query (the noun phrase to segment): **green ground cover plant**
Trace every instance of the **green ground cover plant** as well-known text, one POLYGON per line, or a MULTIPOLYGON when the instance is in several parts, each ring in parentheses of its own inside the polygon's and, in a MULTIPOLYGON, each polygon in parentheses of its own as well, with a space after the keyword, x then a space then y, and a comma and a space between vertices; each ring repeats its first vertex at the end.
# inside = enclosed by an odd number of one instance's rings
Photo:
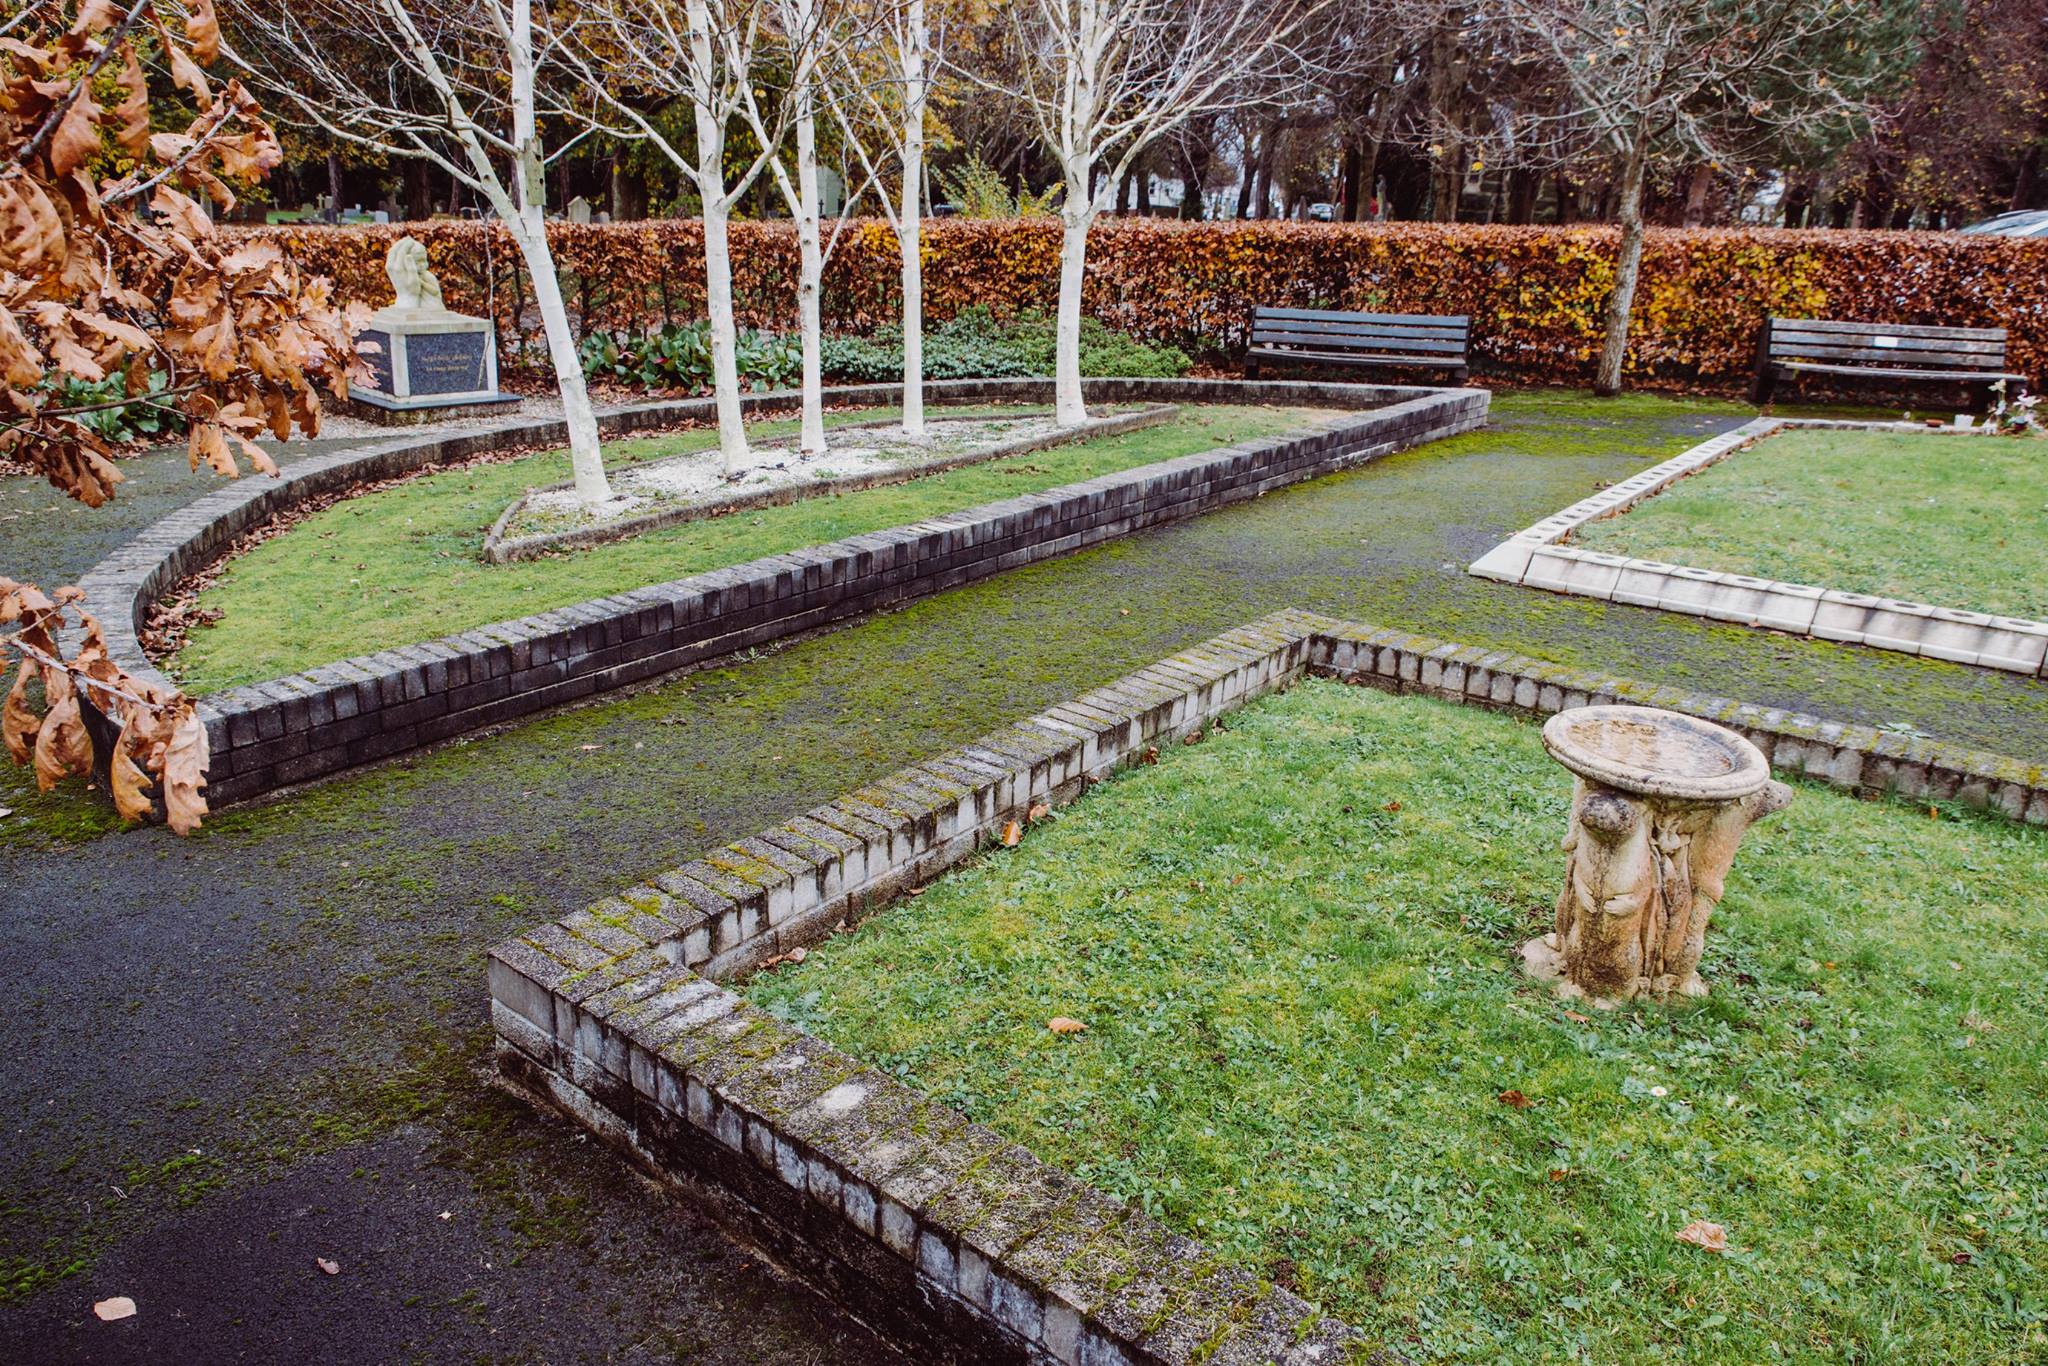
MULTIPOLYGON (((924 335, 924 374, 929 379, 1050 376, 1054 370, 1055 319, 1041 311, 1027 309, 1009 317, 999 317, 986 305, 974 305, 931 327, 924 335)), ((1177 377, 1187 374, 1193 363, 1177 346, 1149 344, 1091 318, 1082 319, 1080 359, 1084 377, 1177 377)), ((860 383, 886 382, 900 377, 903 369, 901 325, 887 324, 865 335, 825 337, 821 351, 822 368, 829 379, 860 383)))
POLYGON ((2048 619, 2048 444, 2032 438, 2001 439, 1890 432, 1798 429, 1781 432, 1682 481, 1623 515, 1586 525, 1575 539, 1587 549, 2010 616, 2048 619))
POLYGON ((2039 886, 2042 832, 1952 810, 1856 800, 1813 785, 1748 835, 1709 939, 1704 1003, 1577 1013, 1519 975, 1515 946, 1549 924, 1570 784, 1529 723, 1451 704, 1314 681, 1240 711, 1207 738, 1124 775, 863 926, 748 984, 748 996, 1423 1360, 2035 1362, 2048 1344, 2048 894, 2039 886), (1726 1225, 1730 1250, 1717 1256, 1673 1236, 1696 1218, 1726 1225), (1084 1034, 1049 1032, 1058 1015, 1084 1022, 1084 1034))
MULTIPOLYGON (((1189 405, 1171 422, 1133 432, 958 469, 895 485, 695 521, 593 548, 505 565, 487 565, 479 558, 484 532, 525 488, 558 483, 568 476, 567 455, 559 451, 436 474, 329 506, 229 563, 197 600, 199 611, 221 615, 196 626, 169 664, 189 692, 204 693, 737 563, 1301 427, 1330 413, 1323 409, 1189 405)), ((715 431, 695 431, 607 444, 606 458, 613 468, 716 447, 715 431)), ((757 436, 788 435, 794 422, 757 424, 757 436)), ((887 410, 866 410, 848 418, 887 416, 887 410)), ((994 412, 978 408, 934 412, 994 412)))
MULTIPOLYGON (((925 332, 924 373, 927 379, 1051 376, 1054 364, 1054 319, 1034 308, 999 318, 987 305, 972 305, 925 332)), ((708 322, 699 320, 643 330, 600 329, 589 334, 578 349, 586 375, 655 390, 703 390, 712 382, 708 322)), ((1082 321, 1081 372, 1088 377, 1179 377, 1191 370, 1192 360, 1176 346, 1146 342, 1087 317, 1082 321)), ((822 337, 821 365, 828 381, 863 383, 899 380, 903 372, 901 325, 891 323, 860 333, 822 337)), ((800 375, 801 347, 797 335, 745 328, 738 334, 736 362, 742 384, 755 390, 795 387, 800 375)))

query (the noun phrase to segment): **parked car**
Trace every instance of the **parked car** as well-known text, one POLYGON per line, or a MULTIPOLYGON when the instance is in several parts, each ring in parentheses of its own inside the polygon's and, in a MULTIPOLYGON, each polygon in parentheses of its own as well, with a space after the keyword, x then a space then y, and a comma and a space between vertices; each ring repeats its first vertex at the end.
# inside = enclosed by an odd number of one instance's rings
POLYGON ((1334 204, 1326 202, 1317 202, 1309 205, 1307 209, 1307 218, 1312 221, 1328 222, 1334 220, 1336 209, 1334 204))
POLYGON ((2048 237, 2048 210, 2025 210, 2005 213, 1958 229, 1962 234, 1992 235, 2027 238, 2048 237))

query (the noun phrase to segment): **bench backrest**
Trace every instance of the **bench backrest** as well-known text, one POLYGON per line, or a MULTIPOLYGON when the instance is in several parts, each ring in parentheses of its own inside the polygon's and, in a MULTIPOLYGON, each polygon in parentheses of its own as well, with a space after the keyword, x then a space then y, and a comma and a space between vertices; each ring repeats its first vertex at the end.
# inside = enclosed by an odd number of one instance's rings
POLYGON ((1772 317, 1768 322, 1768 358, 1772 361, 1798 360, 1836 364, 1869 364, 1885 368, 2004 371, 2006 367, 2006 330, 2002 328, 1959 328, 1901 324, 1876 324, 1827 320, 1807 320, 1772 317))
POLYGON ((1330 352, 1363 352, 1415 356, 1419 362, 1434 364, 1463 364, 1469 339, 1469 317, 1386 314, 1261 307, 1254 310, 1251 344, 1256 347, 1275 346, 1330 352))

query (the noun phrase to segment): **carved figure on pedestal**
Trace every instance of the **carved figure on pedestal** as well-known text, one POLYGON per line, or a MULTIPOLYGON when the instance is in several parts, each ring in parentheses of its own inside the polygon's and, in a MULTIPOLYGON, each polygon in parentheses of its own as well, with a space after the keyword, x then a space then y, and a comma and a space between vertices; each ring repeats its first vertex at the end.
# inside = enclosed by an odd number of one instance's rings
POLYGON ((400 312, 446 312, 440 282, 430 267, 425 246, 414 237, 402 237, 387 252, 386 270, 396 295, 392 308, 400 312))
POLYGON ((1557 981, 1559 993, 1605 1004, 1638 997, 1704 996, 1708 990, 1698 974, 1708 921, 1720 901, 1736 850, 1749 825, 1788 803, 1791 791, 1769 777, 1768 764, 1754 746, 1734 732, 1679 714, 1638 707, 1599 707, 1560 714, 1544 727, 1545 747, 1576 776, 1566 837, 1567 870, 1552 932, 1523 945, 1523 962, 1532 975, 1557 981))

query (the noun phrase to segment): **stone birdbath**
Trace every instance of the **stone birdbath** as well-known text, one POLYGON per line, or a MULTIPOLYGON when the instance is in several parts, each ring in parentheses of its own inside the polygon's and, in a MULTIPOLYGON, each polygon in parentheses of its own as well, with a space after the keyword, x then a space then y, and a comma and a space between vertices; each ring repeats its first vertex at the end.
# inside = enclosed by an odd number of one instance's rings
POLYGON ((1653 708, 1619 705, 1586 707, 1557 714, 1542 729, 1547 752, 1576 776, 1566 839, 1567 873, 1553 931, 1522 945, 1523 965, 1532 976, 1555 982, 1558 993, 1606 1007, 1633 998, 1701 997, 1708 991, 1697 972, 1710 915, 1720 899, 1738 844, 1751 824, 1788 803, 1791 791, 1771 778, 1768 762, 1754 744, 1729 729, 1685 715, 1653 708))

